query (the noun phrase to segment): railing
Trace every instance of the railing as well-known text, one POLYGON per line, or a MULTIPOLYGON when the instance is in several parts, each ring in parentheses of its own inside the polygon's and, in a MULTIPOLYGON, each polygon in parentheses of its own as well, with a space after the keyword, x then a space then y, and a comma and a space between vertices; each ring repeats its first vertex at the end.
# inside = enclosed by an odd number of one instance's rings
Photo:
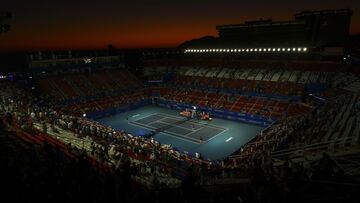
POLYGON ((290 157, 294 157, 302 155, 307 152, 325 150, 323 151, 329 150, 333 150, 337 148, 342 148, 346 146, 347 144, 350 145, 352 144, 352 138, 350 137, 346 137, 348 138, 343 138, 324 142, 316 143, 308 145, 297 147, 295 147, 283 150, 275 151, 271 153, 272 157, 275 158, 290 157))

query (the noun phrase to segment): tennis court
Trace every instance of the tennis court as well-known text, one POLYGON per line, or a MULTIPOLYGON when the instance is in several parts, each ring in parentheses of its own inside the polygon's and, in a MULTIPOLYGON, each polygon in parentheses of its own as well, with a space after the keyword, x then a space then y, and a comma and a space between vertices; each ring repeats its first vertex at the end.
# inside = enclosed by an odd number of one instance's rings
POLYGON ((118 130, 123 130, 135 136, 142 136, 156 132, 152 137, 160 143, 170 145, 175 150, 191 154, 198 152, 205 158, 211 160, 217 160, 222 159, 228 156, 257 135, 264 127, 238 122, 215 118, 210 121, 199 120, 195 119, 187 120, 179 115, 179 111, 149 105, 141 108, 114 115, 104 117, 96 120, 106 126, 110 126, 118 130), (203 141, 200 143, 200 135, 203 141))
POLYGON ((212 121, 205 121, 193 119, 189 120, 187 118, 170 115, 168 114, 157 113, 129 122, 130 124, 135 125, 149 129, 153 130, 156 132, 161 132, 170 135, 185 139, 194 142, 205 142, 222 133, 227 130, 224 128, 216 125, 208 124, 212 121))

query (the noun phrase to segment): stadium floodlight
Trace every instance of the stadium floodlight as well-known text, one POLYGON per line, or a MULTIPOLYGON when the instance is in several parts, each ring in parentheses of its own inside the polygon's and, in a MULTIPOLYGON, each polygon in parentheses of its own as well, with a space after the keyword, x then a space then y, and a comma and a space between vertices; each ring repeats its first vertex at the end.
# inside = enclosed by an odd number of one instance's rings
POLYGON ((273 47, 272 51, 276 51, 275 47, 274 49, 273 47))
POLYGON ((303 51, 306 52, 307 50, 307 48, 303 48, 303 51))
POLYGON ((301 51, 303 49, 299 48, 298 47, 297 51, 301 51))
POLYGON ((214 52, 218 50, 212 49, 213 53, 214 52))
POLYGON ((210 50, 206 49, 205 52, 208 52, 210 50))
POLYGON ((246 49, 242 49, 242 52, 246 51, 244 50, 246 49))
POLYGON ((285 48, 282 48, 282 51, 285 51, 285 48))
POLYGON ((226 52, 229 52, 231 50, 227 49, 226 52))
POLYGON ((259 52, 262 52, 262 48, 259 48, 259 52))
POLYGON ((246 52, 250 51, 248 50, 250 49, 246 49, 246 52))
POLYGON ((254 49, 250 49, 250 52, 254 51, 252 50, 254 49))
POLYGON ((219 52, 219 49, 216 49, 216 52, 219 52))
POLYGON ((282 49, 278 48, 277 47, 277 51, 280 51, 282 49))
POLYGON ((222 49, 220 49, 219 52, 222 52, 222 49))
POLYGON ((269 51, 271 51, 271 48, 266 49, 269 51))
POLYGON ((296 48, 293 48, 292 51, 296 51, 296 48))
POLYGON ((257 52, 259 50, 255 48, 254 51, 257 52))
POLYGON ((237 52, 239 50, 235 49, 234 48, 234 52, 237 52))
POLYGON ((291 51, 291 49, 289 48, 287 48, 287 51, 291 51))

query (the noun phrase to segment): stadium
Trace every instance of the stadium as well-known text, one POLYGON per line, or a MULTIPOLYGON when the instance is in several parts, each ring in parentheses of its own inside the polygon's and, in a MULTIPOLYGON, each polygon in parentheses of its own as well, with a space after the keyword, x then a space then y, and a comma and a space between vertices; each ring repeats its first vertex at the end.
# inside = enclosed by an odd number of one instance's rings
MULTIPOLYGON (((349 9, 305 11, 295 14, 293 19, 285 21, 262 20, 246 21, 241 24, 213 25, 219 36, 191 39, 174 48, 115 49, 103 50, 41 51, 26 53, 26 67, 20 71, 2 71, 0 79, 1 146, 3 153, 4 197, 21 202, 45 201, 60 202, 74 201, 159 202, 358 202, 360 163, 360 91, 359 41, 351 37, 349 32, 353 11, 349 9)), ((6 30, 0 37, 11 33, 10 25, 6 23, 6 30)), ((3 19, 11 20, 11 14, 5 14, 3 19)))

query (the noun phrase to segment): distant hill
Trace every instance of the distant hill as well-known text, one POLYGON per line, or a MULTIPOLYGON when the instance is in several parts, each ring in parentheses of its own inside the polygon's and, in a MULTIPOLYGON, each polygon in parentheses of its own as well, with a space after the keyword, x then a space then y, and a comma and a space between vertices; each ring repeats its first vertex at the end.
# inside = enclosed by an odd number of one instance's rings
POLYGON ((184 48, 184 47, 188 48, 197 47, 197 48, 202 47, 206 48, 207 47, 212 47, 218 43, 219 39, 218 37, 210 36, 206 36, 199 38, 190 40, 183 43, 178 47, 180 48, 184 48))

